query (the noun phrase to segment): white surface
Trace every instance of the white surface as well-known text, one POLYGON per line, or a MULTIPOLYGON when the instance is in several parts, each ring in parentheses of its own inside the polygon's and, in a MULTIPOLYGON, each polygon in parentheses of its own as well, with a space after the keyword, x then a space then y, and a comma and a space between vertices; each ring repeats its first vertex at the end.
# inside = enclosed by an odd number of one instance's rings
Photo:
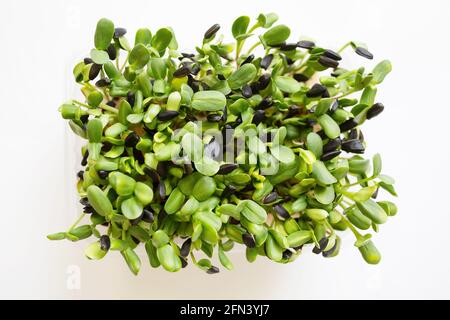
MULTIPOLYGON (((0 30, 2 71, 0 76, 2 148, 0 162, 1 231, 2 255, 0 266, 0 298, 259 298, 290 299, 333 298, 450 298, 450 255, 448 250, 449 206, 448 168, 450 107, 448 101, 450 7, 448 1, 280 1, 79 1, 14 1, 2 2, 0 13, 0 30), (214 23, 220 23, 225 31, 236 16, 243 14, 254 16, 259 12, 277 11, 281 21, 291 27, 293 36, 307 35, 334 49, 349 39, 367 42, 377 61, 389 57, 395 68, 380 88, 378 99, 386 105, 386 110, 379 118, 365 125, 365 136, 369 142, 368 153, 381 152, 386 172, 396 177, 399 194, 399 214, 382 227, 375 241, 384 257, 379 266, 366 266, 348 236, 339 257, 326 260, 307 252, 290 266, 261 261, 250 266, 240 254, 233 258, 236 270, 209 277, 194 268, 175 274, 149 268, 144 257, 141 274, 137 277, 131 276, 119 255, 109 256, 101 262, 89 262, 82 255, 83 244, 47 241, 44 235, 66 228, 74 218, 74 177, 78 165, 72 161, 72 135, 56 109, 71 93, 69 82, 72 63, 90 50, 96 21, 104 15, 133 33, 138 27, 149 26, 152 30, 169 24, 176 32, 181 47, 188 50, 200 41, 205 30, 214 23), (80 289, 71 290, 71 278, 67 275, 78 267, 80 271, 80 289)), ((352 56, 355 63, 366 63, 364 59, 352 56)))

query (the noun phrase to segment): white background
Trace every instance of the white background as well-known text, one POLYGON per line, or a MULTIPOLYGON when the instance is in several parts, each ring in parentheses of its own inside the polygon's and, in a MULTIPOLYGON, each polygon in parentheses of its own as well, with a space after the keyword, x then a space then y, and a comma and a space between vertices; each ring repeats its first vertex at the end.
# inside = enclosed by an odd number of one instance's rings
MULTIPOLYGON (((311 1, 174 1, 80 1, 14 1, 2 1, 0 12, 1 68, 0 85, 1 171, 0 175, 1 219, 0 298, 189 298, 260 299, 361 298, 450 298, 449 203, 449 133, 450 107, 448 103, 450 9, 448 1, 335 1, 331 0, 311 1), (294 264, 278 265, 261 259, 251 265, 246 262, 241 250, 232 255, 236 270, 209 276, 192 267, 174 274, 151 269, 142 255, 143 267, 138 278, 131 275, 119 254, 110 255, 100 262, 87 261, 81 252, 86 243, 50 242, 44 237, 48 233, 64 230, 76 216, 75 174, 79 168, 74 156, 76 141, 57 111, 58 106, 74 93, 71 74, 72 65, 87 53, 93 44, 93 33, 97 19, 104 16, 132 32, 145 25, 154 30, 163 26, 173 26, 181 49, 190 50, 200 41, 205 30, 214 23, 220 23, 227 34, 235 17, 245 14, 255 17, 258 12, 278 12, 281 21, 292 28, 292 39, 306 35, 318 39, 319 44, 335 49, 348 40, 365 41, 375 56, 375 61, 389 58, 395 68, 379 89, 378 100, 385 104, 386 110, 381 116, 365 125, 364 133, 369 143, 368 154, 381 152, 385 171, 397 179, 399 214, 384 225, 374 240, 384 257, 378 266, 366 265, 352 244, 353 239, 347 235, 340 256, 325 260, 306 251, 294 264), (79 268, 80 288, 73 290, 67 286, 69 273, 79 268)), ((367 60, 349 53, 346 57, 354 64, 364 64, 367 60)))

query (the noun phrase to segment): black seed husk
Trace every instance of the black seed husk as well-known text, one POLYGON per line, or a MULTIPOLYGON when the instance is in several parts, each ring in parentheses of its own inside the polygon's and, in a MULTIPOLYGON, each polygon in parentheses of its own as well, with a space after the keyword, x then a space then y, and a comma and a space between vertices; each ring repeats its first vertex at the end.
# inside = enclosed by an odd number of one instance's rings
POLYGON ((285 57, 284 56, 285 60, 288 65, 292 65, 295 61, 292 59, 286 56, 285 57))
POLYGON ((165 178, 167 175, 167 167, 165 163, 160 161, 161 162, 158 162, 156 170, 159 176, 163 178, 165 178))
POLYGON ((211 266, 207 271, 207 274, 215 274, 220 272, 219 268, 215 266, 211 266))
POLYGON ((245 233, 242 235, 242 239, 245 245, 250 248, 254 248, 256 245, 255 241, 253 237, 250 233, 245 233))
POLYGON ((117 51, 115 45, 111 43, 107 48, 106 51, 108 54, 110 60, 115 60, 117 56, 117 51))
POLYGON ((131 236, 131 238, 135 244, 138 244, 136 245, 140 244, 140 240, 137 238, 133 236, 131 236))
POLYGON ((285 43, 281 45, 280 48, 281 51, 288 51, 295 50, 297 47, 298 46, 297 43, 285 43))
POLYGON ((297 46, 304 49, 311 49, 315 47, 315 43, 311 41, 306 40, 302 40, 297 42, 297 46))
POLYGON ((222 80, 226 80, 225 76, 221 74, 218 74, 217 76, 219 80, 224 81, 222 80))
POLYGON ((88 165, 87 164, 87 160, 89 156, 89 152, 90 151, 86 150, 81 161, 81 165, 84 166, 88 165))
POLYGON ((291 258, 293 254, 292 251, 288 250, 284 250, 282 255, 283 259, 286 259, 287 260, 291 258))
POLYGON ((273 208, 274 208, 275 212, 281 217, 286 219, 290 218, 290 215, 288 211, 280 204, 276 204, 273 208))
POLYGON ((319 246, 321 247, 316 247, 316 245, 313 249, 313 253, 318 254, 322 252, 326 247, 328 243, 329 239, 325 237, 319 241, 319 246))
POLYGON ((303 74, 299 73, 297 73, 293 75, 293 77, 296 81, 301 82, 305 82, 310 79, 309 78, 303 74))
POLYGON ((135 149, 133 149, 133 158, 134 156, 135 160, 137 160, 140 165, 144 164, 145 160, 143 153, 139 150, 135 149))
POLYGON ((367 112, 366 117, 367 119, 371 119, 375 117, 381 113, 382 113, 384 109, 384 105, 381 103, 375 103, 367 112))
POLYGON ((309 98, 318 97, 322 96, 323 94, 327 89, 325 86, 316 83, 306 92, 306 96, 309 98))
POLYGON ((133 91, 129 91, 127 94, 127 100, 130 105, 133 106, 135 102, 135 93, 133 91))
POLYGON ((353 139, 351 140, 345 140, 342 142, 341 149, 347 152, 351 153, 355 153, 360 154, 364 153, 365 149, 363 144, 362 144, 360 140, 353 139))
POLYGON ((269 84, 271 79, 271 75, 267 73, 262 75, 261 75, 258 80, 258 90, 264 90, 269 84))
POLYGON ((187 267, 188 263, 184 258, 180 258, 181 263, 181 267, 183 268, 187 267))
POLYGON ((242 87, 242 94, 244 98, 250 98, 253 94, 251 86, 250 86, 247 84, 242 87))
POLYGON ((87 57, 83 59, 84 64, 87 64, 85 65, 93 63, 93 60, 91 58, 87 57))
POLYGON ((269 54, 262 58, 261 63, 260 61, 260 66, 261 68, 266 70, 269 67, 273 60, 273 54, 269 54))
POLYGON ((82 170, 78 171, 77 176, 80 180, 83 180, 83 176, 84 172, 85 171, 82 170))
POLYGON ((237 220, 232 217, 231 216, 228 222, 229 224, 236 225, 240 224, 240 221, 237 220))
POLYGON ((138 142, 140 141, 140 137, 134 132, 131 132, 125 139, 125 146, 129 148, 131 147, 135 147, 138 142))
POLYGON ((253 116, 252 123, 256 125, 257 125, 262 122, 265 118, 265 114, 264 110, 256 110, 253 116))
POLYGON ((80 115, 80 120, 83 124, 87 124, 89 117, 89 115, 82 115, 81 117, 80 115))
POLYGON ((165 185, 163 181, 161 181, 158 185, 157 190, 158 188, 158 194, 161 200, 164 201, 166 197, 166 192, 165 185))
POLYGON ((108 235, 102 235, 100 238, 100 246, 101 250, 106 251, 108 251, 110 247, 110 239, 108 235))
POLYGON ((323 147, 323 153, 327 153, 333 151, 335 151, 341 144, 341 140, 338 136, 338 138, 332 139, 327 142, 323 147))
POLYGON ((236 192, 236 188, 234 186, 230 185, 228 186, 226 186, 226 187, 222 193, 222 197, 228 198, 229 197, 236 192))
POLYGON ((108 176, 109 172, 104 170, 98 170, 97 172, 99 177, 102 179, 106 179, 108 176))
POLYGON ((322 155, 320 159, 323 161, 327 161, 332 159, 339 155, 342 152, 339 150, 334 150, 336 151, 332 151, 322 154, 322 155))
POLYGON ((87 205, 83 208, 83 212, 87 214, 91 214, 96 213, 96 212, 92 206, 88 204, 89 205, 87 205))
POLYGON ((218 24, 214 24, 206 31, 204 35, 204 39, 208 39, 215 35, 218 31, 220 29, 220 25, 218 24))
POLYGON ((195 65, 192 66, 191 69, 190 73, 193 75, 197 75, 200 71, 200 67, 199 66, 195 64, 195 65))
POLYGON ((102 67, 101 65, 93 63, 89 71, 89 80, 94 80, 98 75, 102 67))
POLYGON ((357 139, 358 137, 358 133, 357 129, 352 129, 349 134, 348 137, 350 139, 357 139))
POLYGON ((338 61, 337 61, 325 56, 320 56, 318 60, 319 63, 323 66, 330 68, 337 68, 339 64, 338 61))
POLYGON ((273 105, 273 101, 271 97, 269 96, 267 97, 266 97, 262 100, 258 106, 258 109, 266 109, 273 105))
POLYGON ((290 106, 289 107, 288 112, 286 116, 287 118, 292 117, 293 117, 299 114, 300 108, 300 107, 296 105, 292 105, 290 106))
POLYGON ((219 114, 208 114, 207 116, 207 120, 211 122, 220 122, 222 120, 222 116, 219 114))
POLYGON ((332 50, 328 49, 323 53, 324 56, 334 60, 338 61, 342 60, 342 57, 336 52, 332 50))
POLYGON ((362 47, 356 47, 355 52, 359 55, 370 60, 374 59, 373 58, 373 54, 366 49, 362 47))
POLYGON ((115 101, 113 100, 111 100, 106 103, 108 106, 115 107, 116 105, 115 101))
POLYGON ((79 202, 84 206, 90 205, 89 204, 89 202, 87 197, 82 197, 84 198, 81 198, 79 202))
POLYGON ((195 54, 189 53, 181 53, 182 57, 187 58, 194 58, 195 56, 195 54))
POLYGON ((143 209, 142 220, 149 223, 153 223, 154 219, 154 217, 153 212, 146 208, 143 209))
POLYGON ((222 174, 222 175, 230 173, 237 168, 238 168, 238 164, 224 164, 222 165, 221 165, 217 174, 222 174))
POLYGON ((341 132, 349 131, 350 130, 358 126, 358 123, 352 118, 353 119, 349 119, 339 125, 341 132))
POLYGON ((330 96, 328 89, 326 89, 322 95, 322 98, 329 98, 330 96))
POLYGON ((178 116, 179 114, 179 112, 172 110, 166 110, 168 111, 163 111, 158 114, 157 117, 160 121, 167 121, 172 119, 178 116))
POLYGON ((328 257, 332 255, 335 251, 337 247, 338 242, 336 241, 334 245, 331 249, 327 251, 323 251, 322 254, 323 257, 328 257))
POLYGON ((190 73, 191 69, 185 66, 183 66, 174 71, 173 76, 174 78, 178 78, 186 76, 190 73))
POLYGON ((111 84, 111 81, 107 78, 103 78, 99 80, 94 84, 98 87, 105 87, 111 84))
POLYGON ((113 37, 117 39, 118 38, 124 36, 127 32, 128 31, 124 28, 118 27, 117 28, 116 27, 114 31, 114 35, 113 37))
POLYGON ((189 238, 185 241, 184 241, 181 247, 180 251, 180 255, 183 257, 187 257, 189 255, 192 241, 191 238, 189 238))
POLYGON ((241 64, 241 66, 245 64, 250 63, 254 60, 255 57, 254 54, 250 54, 241 64))
POLYGON ((272 202, 276 200, 277 200, 278 196, 277 192, 273 191, 275 192, 272 192, 267 195, 262 199, 262 203, 267 204, 272 202))
POLYGON ((339 105, 338 101, 336 100, 334 100, 330 108, 330 113, 333 113, 338 109, 339 105))

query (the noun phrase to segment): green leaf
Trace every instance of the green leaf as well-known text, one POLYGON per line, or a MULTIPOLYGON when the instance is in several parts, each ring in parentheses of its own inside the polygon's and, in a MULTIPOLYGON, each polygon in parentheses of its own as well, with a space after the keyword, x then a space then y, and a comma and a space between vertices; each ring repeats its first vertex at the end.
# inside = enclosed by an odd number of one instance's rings
POLYGON ((175 251, 171 245, 167 244, 157 249, 157 257, 164 269, 170 272, 175 272, 180 270, 181 268, 181 262, 180 258, 176 255, 175 251))
POLYGON ((265 243, 265 249, 266 253, 269 258, 270 259, 277 262, 282 260, 282 249, 273 238, 270 234, 265 243))
POLYGON ((382 83, 387 74, 391 73, 392 67, 391 62, 388 60, 383 60, 375 66, 372 72, 373 73, 373 77, 372 82, 376 84, 382 83))
POLYGON ((201 111, 217 111, 222 110, 226 103, 226 97, 221 92, 212 90, 206 91, 199 91, 194 94, 192 100, 192 108, 201 111))
POLYGON ((121 210, 123 214, 127 219, 132 220, 136 219, 137 218, 142 214, 143 210, 143 206, 136 198, 132 197, 131 198, 124 200, 121 204, 121 210))
POLYGON ((396 191, 393 185, 384 183, 385 182, 379 182, 379 186, 390 193, 390 194, 394 196, 398 196, 396 191))
POLYGON ((92 49, 90 53, 90 55, 94 63, 102 65, 107 63, 108 61, 109 63, 109 57, 107 52, 95 49, 92 49))
POLYGON ((103 258, 106 255, 107 251, 102 250, 99 241, 98 241, 91 244, 85 249, 84 253, 87 258, 91 260, 99 260, 103 258))
POLYGON ((152 40, 152 47, 156 49, 159 53, 163 51, 167 48, 170 43, 172 39, 172 32, 167 28, 162 28, 157 31, 152 40))
POLYGON ((295 159, 295 155, 293 151, 288 147, 281 145, 276 145, 270 148, 270 150, 272 155, 278 160, 283 163, 287 164, 291 163, 296 160, 295 159))
POLYGON ((232 29, 233 38, 238 39, 238 37, 246 33, 250 20, 251 19, 247 16, 240 16, 233 22, 232 29))
POLYGON ((328 138, 333 139, 337 138, 340 134, 340 129, 338 124, 327 114, 322 114, 318 119, 318 121, 328 138))
POLYGON ((363 214, 369 218, 374 222, 378 224, 382 224, 386 222, 387 220, 387 215, 383 208, 379 206, 376 202, 370 199, 367 200, 363 202, 356 202, 356 204, 358 208, 363 214))
POLYGON ((287 239, 288 243, 291 248, 300 246, 308 242, 312 238, 311 233, 311 231, 302 230, 291 233, 287 237, 287 239))
POLYGON ((139 69, 145 66, 148 62, 150 58, 150 54, 147 48, 142 44, 137 44, 131 51, 129 55, 128 61, 134 68, 139 69))
POLYGON ((135 36, 135 46, 138 44, 142 44, 147 46, 151 45, 152 39, 152 35, 151 31, 147 28, 140 28, 142 29, 138 29, 135 36))
POLYGON ((331 204, 335 198, 335 194, 333 186, 328 186, 322 187, 324 186, 317 185, 315 188, 314 193, 316 200, 321 203, 325 205, 331 204))
POLYGON ((66 238, 66 233, 64 232, 60 232, 56 233, 47 235, 47 238, 50 240, 62 240, 66 238))
POLYGON ((362 256, 367 263, 372 264, 377 264, 379 263, 381 259, 381 255, 380 253, 371 240, 365 242, 362 246, 358 247, 358 248, 362 256))
POLYGON ((264 208, 259 205, 255 202, 251 200, 241 200, 238 205, 238 209, 240 210, 242 215, 248 220, 253 223, 258 224, 262 224, 266 221, 267 217, 267 213, 264 208))
POLYGON ((134 275, 138 275, 141 266, 141 262, 139 256, 130 248, 128 248, 121 252, 129 268, 134 275))
POLYGON ((145 206, 150 203, 153 199, 153 191, 151 187, 146 184, 142 182, 136 182, 136 184, 134 192, 135 197, 145 206))
POLYGON ((87 134, 89 142, 94 143, 100 143, 101 141, 103 126, 102 122, 97 118, 96 118, 89 120, 89 121, 87 125, 87 134))
POLYGON ((382 160, 380 154, 379 155, 378 153, 374 155, 372 160, 373 164, 373 172, 372 177, 376 177, 381 173, 382 167, 382 160))
POLYGON ((92 185, 87 188, 87 196, 90 204, 100 216, 108 216, 112 214, 113 210, 112 204, 111 203, 109 199, 105 194, 99 187, 95 185, 92 185))
POLYGON ((151 266, 154 268, 156 268, 160 266, 160 264, 159 260, 157 256, 157 251, 155 246, 153 246, 152 241, 147 241, 145 245, 146 252, 151 266))
POLYGON ((226 255, 223 248, 222 249, 222 245, 219 245, 218 251, 219 259, 219 260, 224 267, 229 270, 232 270, 233 268, 233 266, 230 260, 226 255))
POLYGON ((211 197, 215 192, 216 190, 216 183, 214 179, 208 176, 203 176, 199 179, 198 179, 194 186, 192 191, 192 195, 199 201, 204 201, 211 197))
POLYGON ((136 181, 131 177, 118 171, 117 171, 110 173, 108 178, 110 184, 117 193, 119 195, 124 196, 128 196, 132 195, 136 185, 136 181))
POLYGON ((278 15, 275 13, 270 13, 266 14, 260 14, 257 18, 257 20, 260 26, 264 28, 270 28, 278 19, 278 15))
POLYGON ((206 176, 212 176, 216 174, 219 170, 220 168, 220 164, 216 161, 206 156, 205 156, 199 161, 194 162, 195 168, 202 174, 206 176))
POLYGON ((328 185, 333 184, 337 182, 336 178, 329 172, 325 165, 322 161, 317 160, 313 163, 312 168, 312 176, 319 184, 324 185, 328 185))
POLYGON ((299 91, 301 87, 300 83, 295 80, 294 78, 287 76, 278 76, 276 77, 275 78, 275 83, 278 88, 282 91, 288 93, 294 93, 299 91))
POLYGON ((393 178, 389 176, 384 174, 380 174, 379 176, 378 174, 378 179, 380 179, 384 184, 391 185, 395 183, 395 182, 394 178, 393 178))
POLYGON ((373 186, 365 187, 354 193, 353 194, 351 197, 352 200, 361 202, 364 201, 368 200, 377 189, 379 187, 376 185, 373 186))
POLYGON ((98 21, 95 32, 94 40, 95 48, 99 49, 100 50, 106 50, 113 38, 115 28, 113 22, 105 18, 103 18, 98 21))
POLYGON ((283 25, 278 25, 274 27, 273 27, 267 31, 262 36, 267 45, 271 46, 278 45, 282 43, 287 40, 290 34, 290 30, 287 26, 283 25))
POLYGON ((315 158, 320 158, 323 152, 323 143, 321 138, 318 134, 314 132, 310 132, 307 136, 306 143, 307 148, 317 157, 315 158))
POLYGON ((228 79, 228 83, 230 88, 234 90, 240 88, 249 82, 253 80, 256 75, 257 71, 255 66, 251 63, 247 63, 238 68, 228 79))
POLYGON ((328 213, 326 210, 322 209, 306 209, 305 212, 308 217, 315 221, 322 221, 328 217, 328 213))
POLYGON ((173 214, 179 210, 182 206, 183 205, 185 200, 185 195, 178 189, 180 188, 175 188, 170 194, 164 206, 164 209, 168 215, 173 214))

